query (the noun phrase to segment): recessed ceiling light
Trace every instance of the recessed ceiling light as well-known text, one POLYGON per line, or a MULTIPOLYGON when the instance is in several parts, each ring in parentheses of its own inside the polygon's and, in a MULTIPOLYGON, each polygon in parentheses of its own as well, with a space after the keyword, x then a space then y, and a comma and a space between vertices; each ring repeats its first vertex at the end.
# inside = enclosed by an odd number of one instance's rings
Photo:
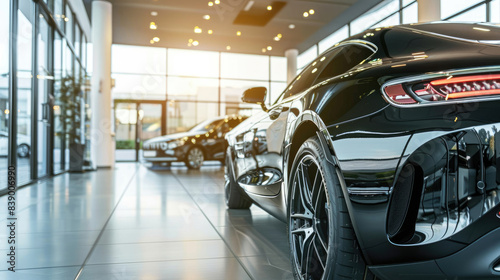
POLYGON ((268 5, 267 8, 268 11, 271 11, 272 10, 272 6, 270 5, 268 5))
POLYGON ((213 30, 208 30, 208 34, 211 34, 209 35, 213 34, 213 30))
POLYGON ((310 9, 309 12, 310 16, 311 15, 315 14, 315 10, 314 9, 310 9))
POLYGON ((150 29, 155 30, 157 29, 157 27, 155 23, 156 22, 150 22, 150 29))
POLYGON ((197 33, 202 33, 202 29, 200 27, 196 26, 194 28, 194 32, 197 33))
POLYGON ((153 40, 155 42, 159 42, 160 40, 160 38, 158 37, 154 37, 153 40))
POLYGON ((270 51, 272 50, 272 46, 267 46, 267 50, 270 51))
POLYGON ((195 41, 192 42, 193 47, 194 46, 198 46, 199 44, 199 42, 195 40, 195 41))
POLYGON ((281 39, 282 38, 282 34, 280 33, 276 35, 278 36, 277 37, 281 39))
POLYGON ((153 44, 156 43, 152 40, 150 40, 150 44, 153 44))
POLYGON ((241 36, 242 32, 241 34, 241 31, 237 31, 236 34, 237 36, 241 36))
POLYGON ((227 51, 231 50, 231 46, 226 46, 226 50, 229 50, 227 51))
POLYGON ((265 53, 267 51, 266 48, 262 48, 262 52, 265 53))
POLYGON ((295 25, 294 24, 290 24, 289 27, 289 29, 294 29, 295 27, 295 25))
POLYGON ((214 1, 216 5, 220 4, 220 0, 216 0, 214 1))
POLYGON ((193 39, 189 39, 188 42, 191 43, 193 42, 193 39))
POLYGON ((154 11, 152 11, 151 14, 151 16, 157 16, 158 14, 158 12, 154 11))
POLYGON ((203 18, 204 19, 206 20, 210 20, 210 15, 204 15, 203 18))
POLYGON ((214 3, 210 1, 209 3, 208 1, 208 6, 213 6, 214 4, 214 3))
POLYGON ((308 12, 304 12, 303 15, 303 17, 308 17, 309 15, 309 13, 308 12))
POLYGON ((280 38, 277 36, 275 36, 274 39, 276 41, 280 41, 280 38))

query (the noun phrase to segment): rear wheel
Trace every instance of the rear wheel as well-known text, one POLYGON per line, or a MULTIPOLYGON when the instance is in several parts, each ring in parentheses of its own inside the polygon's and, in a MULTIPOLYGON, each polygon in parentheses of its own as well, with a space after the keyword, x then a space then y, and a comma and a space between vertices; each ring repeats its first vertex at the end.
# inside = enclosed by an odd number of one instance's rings
POLYGON ((200 147, 196 146, 190 148, 187 154, 185 162, 186 166, 190 169, 198 169, 202 166, 204 159, 204 154, 200 147))
POLYGON ((291 189, 288 210, 288 234, 291 252, 292 269, 296 279, 312 280, 317 279, 374 279, 373 275, 367 269, 360 251, 352 226, 335 167, 326 161, 326 157, 319 141, 318 137, 311 137, 300 148, 294 161, 291 174, 291 189))

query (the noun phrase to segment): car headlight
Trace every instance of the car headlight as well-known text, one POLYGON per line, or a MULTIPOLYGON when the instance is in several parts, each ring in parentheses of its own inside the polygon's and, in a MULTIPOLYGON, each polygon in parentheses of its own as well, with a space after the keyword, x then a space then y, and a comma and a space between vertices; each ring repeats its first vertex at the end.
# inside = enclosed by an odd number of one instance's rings
POLYGON ((168 144, 168 149, 174 149, 180 146, 183 146, 185 143, 185 141, 181 139, 173 141, 169 143, 168 144))

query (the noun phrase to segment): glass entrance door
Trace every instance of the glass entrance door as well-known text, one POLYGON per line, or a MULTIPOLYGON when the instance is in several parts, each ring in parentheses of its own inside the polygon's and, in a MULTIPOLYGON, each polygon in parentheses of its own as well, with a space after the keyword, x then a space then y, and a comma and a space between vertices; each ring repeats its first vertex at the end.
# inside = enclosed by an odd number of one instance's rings
POLYGON ((115 161, 137 161, 138 156, 137 153, 136 143, 137 135, 137 121, 138 117, 137 104, 135 103, 115 103, 115 137, 116 141, 115 156, 115 161))
POLYGON ((115 102, 115 137, 116 141, 115 158, 116 161, 138 161, 142 159, 142 145, 143 141, 166 134, 165 133, 164 118, 164 108, 165 104, 161 102, 115 102))
POLYGON ((143 159, 142 147, 142 143, 145 141, 155 137, 161 136, 163 135, 162 131, 163 109, 164 104, 153 104, 141 103, 139 109, 139 120, 138 124, 139 140, 139 161, 143 159))
POLYGON ((37 38, 37 65, 38 69, 36 78, 38 82, 37 87, 38 92, 37 101, 37 165, 37 177, 39 178, 48 175, 49 159, 48 147, 50 126, 49 117, 50 108, 49 101, 49 92, 51 84, 50 81, 54 78, 49 65, 49 54, 51 38, 51 30, 43 14, 39 14, 39 24, 40 22, 37 38))

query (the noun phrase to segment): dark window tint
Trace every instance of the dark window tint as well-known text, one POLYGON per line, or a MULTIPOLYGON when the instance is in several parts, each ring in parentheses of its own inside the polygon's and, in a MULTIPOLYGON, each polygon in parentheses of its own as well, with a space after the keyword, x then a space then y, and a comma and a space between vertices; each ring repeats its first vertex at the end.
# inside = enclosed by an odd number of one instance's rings
POLYGON ((359 45, 347 45, 333 49, 317 58, 302 71, 289 86, 278 100, 281 100, 291 96, 302 92, 313 85, 313 83, 318 83, 332 77, 342 74, 358 64, 374 53, 369 48, 359 45))
POLYGON ((337 52, 332 56, 328 57, 331 58, 321 72, 316 81, 318 83, 328 79, 342 74, 346 72, 350 69, 359 64, 373 54, 372 50, 366 47, 359 45, 348 45, 343 47, 337 52))

